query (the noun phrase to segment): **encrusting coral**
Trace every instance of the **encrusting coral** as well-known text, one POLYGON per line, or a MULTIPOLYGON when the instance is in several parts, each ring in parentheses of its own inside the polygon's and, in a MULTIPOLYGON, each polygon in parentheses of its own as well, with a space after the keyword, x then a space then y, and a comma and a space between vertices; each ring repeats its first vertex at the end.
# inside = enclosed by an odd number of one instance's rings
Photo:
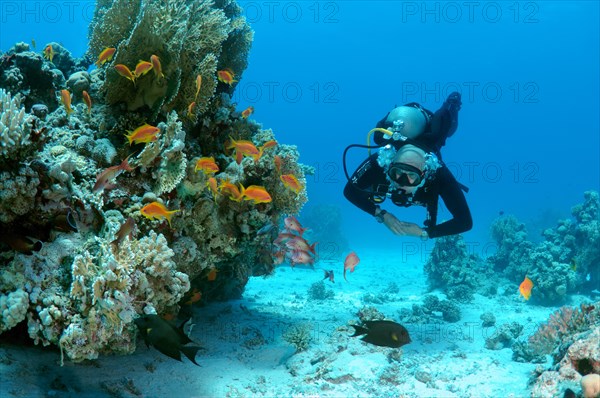
POLYGON ((54 42, 44 47, 55 52, 54 58, 30 51, 28 44, 17 45, 0 61, 0 86, 15 88, 6 102, 10 107, 11 135, 19 128, 27 128, 30 118, 35 145, 22 142, 27 151, 11 152, 11 162, 0 162, 0 265, 4 267, 0 283, 0 333, 7 332, 26 321, 29 335, 36 343, 57 345, 70 360, 79 361, 111 353, 131 353, 135 348, 136 329, 132 320, 142 313, 176 316, 185 293, 192 287, 201 293, 202 302, 240 296, 250 276, 271 274, 275 267, 270 246, 274 236, 257 232, 266 225, 278 224, 283 214, 297 214, 307 200, 305 174, 312 170, 298 163, 299 154, 294 146, 276 143, 274 133, 240 114, 230 100, 235 86, 218 81, 217 70, 232 69, 237 81, 242 76, 253 34, 235 1, 137 0, 99 0, 91 27, 89 53, 80 61, 54 42), (273 199, 259 204, 247 196, 234 197, 222 187, 228 184, 237 187, 261 186, 273 199), (132 81, 118 74, 114 67, 120 63, 134 69, 138 60, 157 59, 151 71, 132 81), (246 140, 261 149, 260 156, 237 158, 226 148, 231 139, 246 140), (148 123, 158 134, 139 142, 127 142, 125 134, 148 123), (83 70, 107 47, 116 47, 115 56, 88 73, 83 70), (147 204, 159 204, 174 214, 168 222, 162 215, 150 215, 141 211, 147 204), (209 174, 197 169, 197 159, 213 157, 219 170, 209 174), (302 189, 293 191, 279 179, 282 173, 295 175, 302 189), (117 239, 116 235, 126 223, 131 230, 117 239), (31 115, 13 98, 21 96, 31 115), (42 87, 27 76, 45 79, 42 87), (197 102, 192 115, 189 111, 191 102, 197 102), (198 75, 202 84, 196 97, 198 75))

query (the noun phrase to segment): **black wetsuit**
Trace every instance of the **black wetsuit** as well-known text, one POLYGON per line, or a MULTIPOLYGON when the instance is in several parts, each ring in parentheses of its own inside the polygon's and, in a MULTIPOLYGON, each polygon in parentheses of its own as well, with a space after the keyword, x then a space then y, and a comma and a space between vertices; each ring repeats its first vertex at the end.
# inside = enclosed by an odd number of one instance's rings
MULTIPOLYGON (((350 202, 371 215, 375 215, 377 204, 388 197, 395 205, 407 207, 414 205, 420 205, 426 207, 428 215, 425 225, 425 229, 431 238, 461 233, 470 230, 472 226, 472 217, 463 192, 463 187, 444 164, 412 195, 406 193, 400 189, 396 191, 389 192, 389 182, 386 177, 384 169, 376 162, 378 154, 374 154, 364 161, 357 169, 351 177, 344 190, 344 195, 350 202), (440 196, 454 218, 437 225, 438 200, 440 196)), ((414 141, 404 142, 420 146, 424 150, 434 152, 441 161, 440 148, 445 144, 445 139, 454 133, 457 125, 457 115, 460 104, 460 97, 458 108, 449 111, 446 103, 434 114, 413 103, 407 106, 417 106, 429 115, 431 119, 420 142, 414 141)), ((387 116, 376 125, 380 127, 387 127, 384 123, 387 116)), ((374 138, 376 142, 381 143, 381 136, 374 138)))

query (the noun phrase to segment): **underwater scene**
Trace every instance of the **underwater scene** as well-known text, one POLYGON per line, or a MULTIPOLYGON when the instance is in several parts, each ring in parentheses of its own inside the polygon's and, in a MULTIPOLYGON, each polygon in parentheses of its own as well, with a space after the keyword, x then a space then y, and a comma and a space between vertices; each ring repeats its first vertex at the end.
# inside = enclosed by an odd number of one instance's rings
POLYGON ((15 397, 378 397, 600 397, 600 5, 594 1, 326 1, 146 0, 2 1, 0 8, 0 397, 15 397))

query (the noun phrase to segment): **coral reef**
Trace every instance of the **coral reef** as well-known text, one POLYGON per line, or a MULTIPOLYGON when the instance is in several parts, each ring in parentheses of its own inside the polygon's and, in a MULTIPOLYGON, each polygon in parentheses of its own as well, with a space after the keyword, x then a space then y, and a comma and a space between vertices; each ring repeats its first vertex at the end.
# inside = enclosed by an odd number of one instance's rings
POLYGON ((600 206, 598 193, 594 191, 584 192, 584 203, 574 206, 571 210, 575 220, 559 220, 557 227, 545 230, 543 234, 545 240, 536 245, 527 240, 527 235, 524 224, 519 223, 513 216, 502 217, 496 220, 491 228, 492 236, 498 244, 498 251, 487 260, 494 268, 514 283, 520 283, 526 274, 534 283, 532 298, 543 305, 551 305, 564 302, 569 293, 577 290, 590 291, 600 283, 600 215, 598 210, 600 206))
POLYGON ((68 51, 56 43, 49 43, 54 55, 44 57, 21 42, 0 58, 1 137, 0 170, 0 264, 3 268, 0 287, 0 334, 25 323, 34 343, 57 345, 70 360, 79 361, 111 353, 129 353, 134 350, 137 331, 132 321, 142 312, 176 317, 186 291, 199 292, 203 302, 240 296, 250 276, 267 275, 275 270, 271 249, 272 235, 257 233, 267 224, 277 225, 284 214, 297 214, 308 199, 305 188, 297 193, 283 186, 279 173, 294 174, 305 187, 305 174, 312 170, 298 163, 299 153, 294 146, 277 144, 273 132, 242 116, 230 101, 235 86, 217 81, 217 70, 231 68, 237 81, 242 77, 253 36, 235 1, 139 0, 99 0, 91 27, 89 53, 82 59, 74 59, 68 51), (260 185, 267 190, 273 200, 264 204, 230 196, 222 187, 228 183, 241 186, 260 185), (133 68, 140 59, 147 60, 156 55, 162 67, 131 81, 118 74, 113 66, 121 63, 133 68), (247 140, 262 149, 259 158, 244 157, 239 163, 224 147, 230 138, 247 140), (155 139, 127 144, 124 134, 147 123, 158 127, 155 139), (150 218, 140 210, 154 201, 177 213, 169 223, 162 216, 150 218), (88 73, 86 68, 105 47, 116 47, 114 58, 88 73), (219 169, 211 175, 195 169, 195 162, 202 157, 214 157, 219 169), (69 90, 71 108, 59 103, 58 90, 69 90), (196 76, 202 76, 202 85, 196 98, 196 76), (196 102, 195 114, 189 114, 188 107, 192 101, 196 102), (89 93, 91 104, 83 102, 83 90, 89 93))
POLYGON ((481 282, 486 279, 485 275, 490 273, 480 258, 472 254, 468 253, 466 244, 460 235, 443 237, 437 240, 430 257, 424 267, 424 270, 427 275, 430 290, 438 288, 442 288, 449 298, 461 302, 470 302, 473 298, 473 294, 479 289, 484 289, 484 284, 481 282))
POLYGON ((305 324, 293 325, 286 330, 282 336, 284 340, 294 346, 297 352, 305 351, 309 346, 312 340, 311 332, 312 330, 312 325, 307 323, 305 324))
POLYGON ((324 281, 320 281, 312 284, 308 291, 308 298, 312 300, 318 300, 316 301, 326 300, 335 296, 334 292, 330 289, 326 287, 324 281))

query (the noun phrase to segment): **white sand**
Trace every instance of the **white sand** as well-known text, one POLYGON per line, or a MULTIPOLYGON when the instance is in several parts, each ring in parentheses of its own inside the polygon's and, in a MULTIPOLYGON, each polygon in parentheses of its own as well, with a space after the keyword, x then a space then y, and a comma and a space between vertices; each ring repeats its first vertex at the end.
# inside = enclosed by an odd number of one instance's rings
MULTIPOLYGON (((324 278, 320 263, 315 270, 280 267, 272 277, 252 278, 242 300, 213 304, 195 309, 192 338, 206 349, 197 355, 198 368, 185 358, 183 364, 171 359, 139 342, 136 354, 125 357, 106 357, 80 365, 65 361, 65 367, 59 367, 60 355, 58 351, 9 346, 0 347, 1 397, 69 396, 176 397, 250 397, 254 396, 303 397, 529 397, 527 382, 535 365, 513 362, 510 348, 494 351, 484 348, 484 337, 492 332, 494 328, 482 328, 479 315, 491 310, 497 317, 496 325, 514 321, 524 324, 544 320, 553 309, 540 307, 524 302, 517 292, 492 300, 478 295, 472 304, 461 306, 463 317, 458 323, 426 326, 406 325, 411 334, 412 342, 398 350, 372 346, 353 336, 346 323, 357 319, 356 313, 363 305, 362 300, 365 293, 377 294, 394 280, 401 290, 383 304, 371 304, 391 319, 399 320, 398 310, 420 303, 427 288, 421 262, 393 263, 397 253, 356 250, 362 260, 345 282, 342 276, 342 259, 334 267, 336 281, 325 285, 335 293, 335 297, 322 301, 308 300, 309 286, 324 278), (307 351, 298 353, 281 337, 290 325, 311 324, 313 341, 307 351)), ((332 263, 322 264, 328 270, 332 263)))

